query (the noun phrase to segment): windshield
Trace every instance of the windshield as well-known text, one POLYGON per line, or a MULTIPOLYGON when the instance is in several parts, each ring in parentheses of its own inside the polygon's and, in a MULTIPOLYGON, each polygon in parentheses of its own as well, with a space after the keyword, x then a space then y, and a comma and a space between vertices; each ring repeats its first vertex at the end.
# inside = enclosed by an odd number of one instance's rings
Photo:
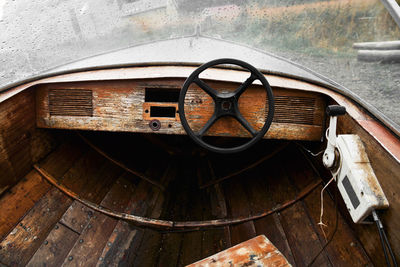
MULTIPOLYGON (((375 50, 380 44, 365 48, 365 44, 356 45, 357 49, 353 48, 354 43, 395 41, 400 39, 400 31, 393 19, 379 0, 222 0, 205 0, 201 1, 179 0, 92 0, 84 1, 70 0, 66 1, 54 0, 0 0, 0 87, 41 73, 49 69, 95 55, 153 41, 195 35, 199 35, 231 41, 272 53, 301 64, 345 86, 378 109, 398 124, 400 124, 400 64, 392 61, 393 57, 388 51, 400 57, 400 42, 382 43, 390 46, 388 50, 375 50), (375 57, 384 51, 386 57, 375 57)), ((169 51, 154 51, 155 56, 169 51)), ((202 51, 198 49, 200 57, 202 51)))

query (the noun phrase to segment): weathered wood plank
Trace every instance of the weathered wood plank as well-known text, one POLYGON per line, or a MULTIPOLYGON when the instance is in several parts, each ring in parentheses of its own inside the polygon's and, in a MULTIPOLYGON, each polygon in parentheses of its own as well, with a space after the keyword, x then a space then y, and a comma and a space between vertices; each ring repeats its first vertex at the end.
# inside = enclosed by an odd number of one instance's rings
MULTIPOLYGON (((18 225, 2 242, 2 246, 7 248, 0 253, 1 258, 5 264, 18 262, 21 265, 26 264, 42 243, 50 231, 59 220, 63 214, 72 203, 72 200, 55 188, 51 188, 35 205, 26 215, 18 225)), ((94 202, 105 195, 106 189, 111 180, 111 173, 115 173, 116 169, 120 172, 114 165, 102 164, 105 160, 100 158, 96 152, 89 151, 76 162, 63 176, 61 180, 66 185, 72 187, 75 192, 82 193, 82 196, 89 199, 94 202), (98 168, 99 164, 103 166, 98 168)))
POLYGON ((202 245, 201 250, 201 258, 204 258, 214 254, 223 250, 231 246, 230 235, 229 228, 215 228, 217 229, 213 229, 205 230, 203 233, 202 245))
MULTIPOLYGON (((101 213, 95 211, 88 224, 82 232, 81 234, 66 258, 63 264, 65 266, 92 266, 97 263, 104 247, 107 245, 107 241, 117 223, 117 220, 101 213)), ((126 186, 127 182, 124 177, 120 177, 115 183, 102 201, 100 205, 113 210, 120 211, 124 210, 130 198, 131 190, 126 186)))
MULTIPOLYGON (((112 265, 129 266, 133 265, 145 234, 145 230, 131 225, 126 222, 120 220, 106 243, 111 245, 108 245, 104 248, 97 264, 97 266, 107 266, 112 265)), ((161 191, 145 181, 140 181, 136 188, 135 188, 131 198, 125 210, 125 212, 142 216, 146 215, 155 218, 159 218, 164 201, 164 197, 161 191)), ((164 184, 175 175, 176 170, 176 166, 167 169, 161 181, 164 184)), ((134 177, 130 177, 130 181, 139 179, 134 177)), ((160 169, 154 170, 156 172, 160 169)))
POLYGON ((0 261, 8 265, 19 266, 23 266, 27 263, 46 237, 48 233, 55 225, 63 213, 72 202, 72 200, 68 198, 62 193, 56 189, 52 189, 45 196, 41 198, 22 220, 0 244, 1 249, 0 256, 0 261))
MULTIPOLYGON (((228 226, 221 228, 202 230, 201 254, 201 258, 207 257, 221 251, 231 246, 230 231, 228 226)), ((212 206, 216 204, 211 202, 211 197, 206 193, 202 194, 203 212, 203 220, 207 220, 215 218, 212 212, 212 206)))
POLYGON ((62 224, 58 223, 55 227, 50 233, 29 262, 28 262, 27 266, 33 267, 44 266, 59 266, 63 263, 59 259, 64 259, 80 235, 62 224))
POLYGON ((0 189, 7 185, 13 185, 21 178, 28 173, 32 165, 32 160, 30 150, 30 141, 31 133, 34 131, 35 121, 34 99, 32 90, 28 90, 15 96, 7 101, 1 103, 0 108, 0 163, 0 167, 5 168, 0 170, 3 175, 0 180, 0 189))
MULTIPOLYGON (((193 209, 189 209, 191 201, 191 197, 196 194, 197 188, 192 181, 196 179, 196 170, 194 162, 186 159, 180 159, 179 163, 186 168, 180 168, 177 176, 175 180, 173 180, 170 186, 170 194, 171 196, 164 210, 163 218, 173 218, 178 221, 186 220, 190 220, 193 209)), ((162 235, 162 241, 159 252, 157 265, 168 266, 177 266, 184 235, 181 233, 166 233, 162 235)))
POLYGON ((230 248, 226 250, 202 260, 189 265, 190 267, 201 266, 291 266, 284 257, 268 239, 265 236, 261 235, 230 248))
MULTIPOLYGON (((149 133, 153 132, 149 126, 150 121, 157 118, 149 117, 148 103, 144 103, 145 87, 159 87, 165 90, 172 87, 180 88, 182 83, 181 79, 164 79, 163 80, 145 81, 141 80, 119 81, 85 82, 41 85, 38 89, 37 98, 37 123, 38 127, 70 129, 140 132, 149 133), (74 116, 50 116, 48 94, 49 89, 62 89, 74 91, 78 90, 93 90, 93 116, 78 117, 74 116)), ((274 88, 275 97, 281 97, 277 104, 283 106, 277 110, 275 115, 276 119, 265 138, 284 139, 294 139, 319 140, 322 134, 323 113, 325 104, 323 98, 315 93, 296 91, 279 88, 274 88), (295 106, 302 102, 305 106, 295 106)), ((204 125, 212 113, 214 104, 209 96, 194 86, 188 92, 186 99, 187 104, 185 110, 192 126, 196 129, 204 125)), ((257 127, 261 127, 265 117, 265 91, 261 86, 253 85, 241 96, 239 104, 245 118, 257 127)), ((248 136, 247 132, 233 118, 222 118, 210 129, 208 134, 220 136, 232 135, 248 136)), ((178 118, 176 116, 169 118, 160 118, 161 128, 156 133, 175 134, 180 134, 184 133, 178 118)), ((220 90, 234 90, 239 84, 225 82, 207 81, 210 85, 220 90)), ((165 103, 150 103, 154 106, 165 106, 165 103)), ((169 105, 175 107, 177 103, 169 105)))
MULTIPOLYGON (((251 180, 251 182, 245 184, 244 188, 248 196, 251 213, 256 214, 268 210, 273 209, 275 205, 274 201, 271 197, 271 195, 275 189, 268 183, 270 179, 267 174, 257 169, 254 169, 247 174, 246 179, 251 180)), ((269 216, 254 221, 254 223, 257 235, 266 235, 267 237, 278 249, 286 258, 290 263, 294 264, 293 255, 280 221, 280 216, 276 213, 269 216)))
POLYGON ((143 234, 142 241, 140 244, 140 247, 137 253, 133 266, 156 266, 158 258, 158 254, 162 240, 162 235, 160 232, 152 230, 146 229, 143 234))
POLYGON ((0 207, 1 211, 0 216, 0 239, 2 239, 17 223, 28 210, 33 207, 37 200, 45 194, 49 189, 50 185, 34 172, 32 171, 15 186, 0 199, 0 207))
MULTIPOLYGON (((400 165, 371 135, 349 116, 345 115, 338 118, 338 134, 358 134, 363 142, 372 166, 386 196, 390 204, 389 209, 383 212, 380 216, 388 235, 389 241, 394 251, 398 253, 400 250, 400 225, 400 200, 399 196, 400 188, 400 165)), ((385 262, 381 247, 376 245, 380 243, 379 235, 375 225, 357 225, 348 220, 349 224, 355 231, 364 248, 375 265, 385 262)))
POLYGON ((42 130, 35 129, 35 113, 34 90, 32 89, 20 93, 0 104, 0 173, 2 174, 0 178, 0 195, 7 188, 13 185, 26 175, 30 171, 32 164, 43 158, 55 147, 57 143, 53 136, 55 134, 42 130))
MULTIPOLYGON (((105 266, 121 264, 123 266, 128 266, 132 264, 136 255, 136 250, 140 245, 143 234, 143 229, 137 228, 124 221, 119 220, 107 242, 107 246, 104 247, 96 266, 105 266)), ((125 209, 125 212, 132 214, 144 215, 146 211, 140 213, 141 207, 146 201, 146 194, 148 191, 150 185, 145 181, 141 181, 135 188, 132 183, 126 184, 132 192, 130 199, 125 209)), ((136 178, 130 175, 129 180, 133 180, 136 178)))
MULTIPOLYGON (((214 187, 210 187, 202 190, 201 199, 203 207, 203 220, 208 220, 218 218, 225 218, 228 214, 226 200, 223 189, 219 184, 214 187)), ((231 246, 231 242, 229 226, 216 229, 208 229, 202 231, 201 249, 201 258, 204 258, 221 251, 231 246)), ((211 180, 215 179, 215 175, 211 166, 208 161, 207 166, 201 165, 197 166, 204 169, 198 171, 201 181, 211 180)))
MULTIPOLYGON (((103 247, 97 260, 95 261, 97 265, 117 265, 119 262, 111 262, 110 255, 114 255, 123 254, 129 247, 127 244, 135 238, 137 238, 137 231, 128 225, 129 224, 120 220, 116 222, 116 225, 109 237, 106 243, 103 247), (120 235, 125 237, 123 238, 117 238, 121 236, 120 235)), ((126 201, 124 197, 124 203, 118 203, 114 201, 111 206, 117 206, 116 210, 121 211, 129 212, 130 204, 131 206, 132 196, 135 191, 135 184, 131 181, 135 181, 135 177, 128 173, 124 173, 124 175, 117 181, 120 187, 124 188, 123 194, 125 194, 127 198, 126 201)), ((121 256, 122 259, 125 256, 121 256)))
MULTIPOLYGON (((281 222, 291 249, 296 265, 301 266, 307 265, 317 253, 321 250, 322 246, 315 229, 312 224, 301 200, 280 213, 281 222)), ((262 170, 266 173, 270 173, 269 179, 271 185, 274 189, 271 193, 271 198, 274 199, 276 204, 282 203, 295 197, 296 193, 288 178, 283 166, 287 161, 283 156, 273 160, 262 170)), ((316 266, 331 266, 329 259, 324 251, 321 257, 315 262, 316 266)))
MULTIPOLYGON (((243 181, 250 182, 246 179, 239 179, 243 178, 243 174, 242 176, 235 179, 230 180, 224 184, 224 190, 227 201, 228 216, 232 218, 241 217, 246 217, 250 216, 250 209, 247 196, 243 189, 243 181)), ((253 221, 251 221, 244 223, 230 226, 231 238, 232 245, 235 245, 256 236, 256 232, 253 221)))
MULTIPOLYGON (((0 239, 2 239, 17 223, 28 210, 33 207, 37 200, 38 200, 49 190, 50 186, 36 171, 31 171, 28 175, 0 199, 0 239)), ((46 158, 41 164, 44 168, 57 177, 64 175, 64 174, 83 153, 83 148, 75 146, 69 143, 61 146, 46 158)))
MULTIPOLYGON (((182 242, 179 259, 178 266, 185 266, 196 261, 200 260, 202 257, 201 253, 202 251, 202 243, 203 231, 198 230, 192 232, 184 233, 182 238, 182 242)), ((202 200, 203 197, 211 198, 206 194, 205 190, 194 192, 194 193, 190 195, 189 204, 189 209, 187 219, 194 220, 202 220, 204 217, 204 210, 208 208, 202 200)), ((225 213, 222 210, 220 214, 225 214, 226 217, 226 206, 225 209, 225 213)))
POLYGON ((79 234, 81 234, 83 230, 87 225, 88 224, 91 217, 93 216, 94 212, 93 210, 87 207, 81 203, 75 200, 74 200, 70 207, 67 210, 63 215, 60 221, 63 224, 74 231, 75 232, 79 234))
MULTIPOLYGON (((338 228, 334 238, 326 249, 327 254, 331 262, 335 266, 342 266, 346 265, 357 266, 363 266, 372 265, 372 263, 367 256, 361 245, 356 238, 346 222, 338 212, 338 228)), ((288 159, 292 164, 292 168, 288 169, 288 174, 291 181, 295 185, 298 190, 301 190, 316 179, 321 179, 313 173, 310 165, 303 158, 299 151, 293 150, 291 154, 289 152, 288 159)), ((326 242, 324 234, 318 225, 320 213, 320 191, 322 190, 322 186, 320 186, 308 196, 304 200, 305 206, 312 219, 312 221, 322 243, 326 242)), ((328 227, 324 227, 325 234, 328 239, 332 235, 335 225, 336 211, 334 203, 328 194, 325 192, 324 205, 324 223, 328 225, 328 227)))
POLYGON ((117 166, 106 160, 96 152, 90 149, 79 162, 62 177, 61 181, 64 186, 77 193, 83 198, 95 203, 98 204, 104 197, 117 177, 121 175, 123 171, 117 166))

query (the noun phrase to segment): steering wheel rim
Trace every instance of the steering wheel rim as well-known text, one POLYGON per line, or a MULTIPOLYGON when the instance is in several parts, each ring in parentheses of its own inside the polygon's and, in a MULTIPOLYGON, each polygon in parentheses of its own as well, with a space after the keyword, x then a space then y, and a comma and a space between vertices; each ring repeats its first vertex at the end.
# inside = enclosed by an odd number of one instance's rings
POLYGON ((252 146, 262 138, 266 133, 271 125, 274 113, 274 98, 272 90, 264 75, 253 66, 243 61, 229 58, 223 58, 210 61, 202 65, 195 70, 191 74, 184 83, 180 92, 178 106, 181 123, 189 137, 199 145, 211 151, 219 153, 236 153, 244 150, 252 146), (255 80, 259 80, 266 90, 268 98, 268 115, 263 126, 259 132, 255 131, 254 129, 241 114, 238 107, 238 102, 241 95, 255 80), (227 116, 234 117, 253 137, 247 143, 234 147, 226 148, 210 145, 201 139, 204 135, 219 118, 227 116), (237 88, 234 92, 226 93, 220 93, 209 86, 198 77, 205 70, 209 68, 221 64, 226 64, 237 65, 251 72, 250 77, 237 88), (214 113, 197 134, 190 127, 186 118, 184 107, 186 94, 192 82, 196 84, 212 98, 214 102, 214 113))

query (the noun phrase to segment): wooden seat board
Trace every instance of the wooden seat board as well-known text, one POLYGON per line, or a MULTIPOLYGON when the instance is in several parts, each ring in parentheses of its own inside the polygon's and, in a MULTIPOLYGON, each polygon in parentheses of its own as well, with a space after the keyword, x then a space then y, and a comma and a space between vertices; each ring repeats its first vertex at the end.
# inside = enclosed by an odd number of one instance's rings
POLYGON ((283 256, 269 240, 265 236, 261 235, 241 243, 207 258, 189 265, 187 267, 206 266, 214 267, 221 266, 267 266, 286 267, 291 266, 283 256))

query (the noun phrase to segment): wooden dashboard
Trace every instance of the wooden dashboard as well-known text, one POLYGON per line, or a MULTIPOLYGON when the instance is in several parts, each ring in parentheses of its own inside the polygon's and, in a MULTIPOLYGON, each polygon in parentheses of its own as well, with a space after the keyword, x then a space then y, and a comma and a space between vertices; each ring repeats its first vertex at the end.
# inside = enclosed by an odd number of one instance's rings
MULTIPOLYGON (((156 78, 152 79, 142 79, 76 82, 52 83, 37 85, 36 90, 36 98, 37 126, 45 128, 92 130, 150 133, 177 134, 185 134, 179 119, 178 100, 180 89, 185 79, 181 78, 156 78)), ((326 104, 326 100, 323 94, 298 90, 273 87, 275 102, 275 113, 272 125, 264 138, 295 140, 321 140, 324 128, 324 112, 326 104)), ((214 104, 210 96, 193 84, 189 89, 185 101, 185 111, 189 124, 195 131, 201 129, 211 116, 214 109, 214 104)), ((251 85, 239 99, 239 107, 241 112, 254 128, 260 129, 265 121, 267 106, 266 91, 259 85, 251 85)), ((228 136, 245 137, 250 135, 234 118, 220 118, 206 134, 216 136, 228 136)), ((205 80, 213 89, 229 91, 236 89, 240 84, 228 82, 205 80)))

